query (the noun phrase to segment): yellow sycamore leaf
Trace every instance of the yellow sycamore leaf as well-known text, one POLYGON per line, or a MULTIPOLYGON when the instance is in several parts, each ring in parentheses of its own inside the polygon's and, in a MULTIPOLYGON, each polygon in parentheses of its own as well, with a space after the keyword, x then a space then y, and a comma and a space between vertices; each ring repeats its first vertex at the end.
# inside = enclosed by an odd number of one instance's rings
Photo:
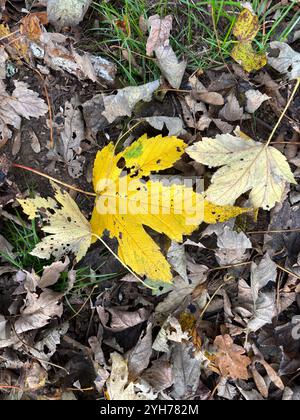
POLYGON ((233 32, 234 36, 241 42, 248 42, 254 40, 259 31, 259 22, 258 17, 251 12, 248 8, 244 8, 239 15, 236 22, 233 32))
POLYGON ((249 210, 228 206, 224 208, 213 205, 205 201, 202 195, 195 193, 192 185, 188 186, 177 181, 168 185, 165 178, 159 180, 150 178, 151 173, 161 171, 171 167, 184 154, 186 146, 183 141, 175 137, 165 137, 159 136, 149 139, 144 135, 124 151, 116 155, 114 153, 114 146, 110 144, 98 153, 95 161, 93 181, 97 197, 91 221, 92 233, 100 238, 107 230, 111 238, 116 238, 119 245, 119 256, 124 263, 140 275, 144 275, 155 281, 171 282, 172 278, 171 267, 161 252, 159 247, 144 228, 147 227, 159 233, 167 235, 172 241, 183 242, 183 235, 190 235, 204 220, 208 223, 215 223, 227 220, 249 210))
POLYGON ((239 15, 233 31, 233 33, 238 40, 237 44, 234 48, 231 54, 235 61, 241 65, 245 71, 250 72, 254 70, 258 70, 263 67, 267 64, 267 58, 265 53, 258 53, 253 49, 252 42, 255 38, 258 33, 260 28, 259 23, 258 17, 252 13, 253 12, 246 8, 239 15))
POLYGON ((251 201, 254 207, 269 210, 275 206, 276 202, 281 202, 285 187, 287 182, 292 183, 296 182, 285 156, 273 147, 265 145, 261 143, 228 134, 223 135, 218 135, 215 139, 209 138, 205 138, 187 149, 188 155, 197 161, 210 167, 221 167, 212 178, 212 183, 206 192, 206 198, 210 201, 219 205, 234 204, 238 197, 251 190, 250 197, 251 201))
POLYGON ((55 192, 55 200, 51 198, 46 199, 39 197, 32 199, 18 200, 22 207, 24 212, 32 220, 40 215, 46 224, 42 229, 45 233, 50 233, 36 247, 31 254, 40 258, 49 259, 52 255, 57 259, 70 252, 74 253, 79 262, 86 253, 91 243, 92 235, 90 225, 80 211, 77 205, 67 192, 61 190, 56 184, 52 183, 52 186, 55 192))
POLYGON ((242 66, 245 71, 250 72, 255 70, 259 70, 267 64, 267 59, 265 53, 259 53, 255 52, 252 46, 252 42, 246 42, 244 43, 238 43, 233 50, 231 54, 235 61, 242 66))

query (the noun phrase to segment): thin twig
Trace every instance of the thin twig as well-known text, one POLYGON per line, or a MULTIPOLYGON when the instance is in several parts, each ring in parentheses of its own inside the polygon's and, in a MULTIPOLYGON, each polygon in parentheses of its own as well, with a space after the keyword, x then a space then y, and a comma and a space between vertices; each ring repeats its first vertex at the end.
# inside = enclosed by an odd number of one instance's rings
POLYGON ((282 113, 279 119, 274 127, 272 132, 270 135, 265 147, 268 147, 270 144, 276 132, 282 121, 292 102, 297 92, 300 85, 300 78, 298 78, 296 84, 290 97, 285 108, 282 113))
POLYGON ((12 168, 13 167, 25 170, 34 173, 47 179, 63 186, 67 188, 75 191, 82 194, 93 197, 97 197, 97 194, 89 192, 83 190, 63 182, 55 178, 41 172, 37 170, 23 165, 17 164, 12 164, 12 168))

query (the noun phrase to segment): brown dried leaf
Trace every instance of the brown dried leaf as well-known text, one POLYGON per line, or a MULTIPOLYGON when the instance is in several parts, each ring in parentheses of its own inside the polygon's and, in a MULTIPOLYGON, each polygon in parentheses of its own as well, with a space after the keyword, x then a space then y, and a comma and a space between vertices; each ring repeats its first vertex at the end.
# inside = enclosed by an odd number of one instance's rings
POLYGON ((244 348, 235 344, 232 339, 229 335, 216 337, 214 344, 218 349, 218 351, 215 357, 215 362, 223 377, 229 377, 233 379, 241 379, 248 380, 249 378, 248 368, 251 363, 250 357, 245 356, 245 351, 246 352, 244 348))
POLYGON ((51 290, 46 290, 39 296, 34 293, 28 292, 26 298, 24 305, 20 312, 20 317, 16 321, 14 327, 17 334, 21 334, 25 332, 38 329, 43 327, 48 324, 52 317, 61 317, 63 313, 63 308, 59 301, 63 295, 59 293, 56 293, 51 290))
POLYGON ((169 42, 170 35, 172 28, 173 20, 173 16, 169 15, 162 19, 161 19, 159 15, 156 15, 149 18, 148 24, 150 25, 150 34, 147 43, 146 51, 148 56, 152 56, 155 50, 159 47, 168 47, 170 43, 169 42))

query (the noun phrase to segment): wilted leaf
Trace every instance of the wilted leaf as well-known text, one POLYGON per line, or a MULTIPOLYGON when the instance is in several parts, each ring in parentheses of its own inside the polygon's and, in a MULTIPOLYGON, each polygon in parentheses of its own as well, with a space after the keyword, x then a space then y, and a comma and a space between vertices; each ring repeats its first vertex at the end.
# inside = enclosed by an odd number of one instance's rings
POLYGON ((227 99, 227 102, 220 112, 220 117, 224 120, 233 122, 234 121, 238 121, 242 120, 244 115, 244 111, 242 107, 240 106, 238 101, 235 95, 234 94, 230 94, 227 99))
POLYGON ((79 24, 83 20, 84 16, 88 9, 92 1, 93 0, 66 0, 62 1, 58 0, 47 0, 47 9, 49 21, 54 24, 56 28, 60 29, 66 26, 74 26, 79 24))
POLYGON ((34 348, 29 346, 28 350, 34 357, 38 358, 42 366, 49 370, 50 367, 48 363, 47 363, 56 352, 57 348, 61 341, 61 337, 65 335, 69 328, 69 323, 65 323, 61 325, 53 328, 43 333, 42 337, 39 341, 34 344, 34 348), (42 362, 45 361, 45 363, 42 362))
POLYGON ((215 340, 214 344, 218 350, 215 356, 215 364, 219 369, 223 377, 229 377, 233 379, 243 379, 245 380, 249 379, 248 367, 252 363, 249 357, 245 355, 246 350, 242 347, 235 344, 232 339, 228 334, 224 336, 218 336, 215 340))
POLYGON ((183 304, 186 298, 193 293, 198 284, 201 284, 205 282, 207 278, 207 274, 208 268, 205 266, 201 266, 197 275, 197 280, 196 277, 191 284, 187 282, 180 277, 176 277, 174 280, 171 291, 165 299, 164 301, 159 303, 156 308, 156 313, 169 314, 173 312, 174 310, 179 308, 181 304, 183 304))
POLYGON ((150 32, 149 37, 147 43, 146 51, 148 56, 152 56, 154 52, 157 48, 162 46, 164 47, 168 47, 170 43, 169 41, 170 35, 172 28, 173 23, 173 19, 171 15, 169 15, 162 19, 157 15, 156 15, 149 18, 148 22, 150 26, 150 32))
POLYGON ((173 390, 171 395, 177 400, 182 400, 189 399, 195 396, 197 390, 200 382, 201 366, 200 362, 197 358, 194 352, 194 346, 190 342, 185 344, 178 344, 174 346, 171 357, 172 361, 172 366, 174 383, 173 390))
POLYGON ((67 165, 68 171, 70 176, 75 179, 80 177, 83 173, 83 167, 85 160, 81 155, 81 143, 85 138, 85 126, 81 110, 77 107, 71 102, 66 102, 65 107, 64 118, 64 129, 61 135, 61 143, 62 153, 65 161, 67 165))
POLYGON ((247 326, 248 329, 255 332, 266 324, 270 324, 275 314, 275 302, 276 294, 275 290, 262 291, 262 289, 270 283, 275 284, 277 277, 277 266, 271 259, 267 253, 266 255, 259 265, 252 263, 251 272, 251 290, 254 307, 253 308, 253 317, 250 321, 247 326))
POLYGON ((38 282, 38 286, 42 289, 52 286, 57 283, 61 275, 66 269, 68 266, 70 262, 68 258, 66 256, 65 262, 58 261, 53 263, 49 266, 45 267, 41 278, 38 282))
POLYGON ((198 162, 213 167, 218 167, 223 166, 215 174, 212 179, 212 184, 205 193, 208 200, 220 205, 229 204, 233 204, 239 196, 249 191, 252 204, 256 208, 260 207, 269 210, 275 206, 276 202, 280 202, 282 199, 286 182, 296 183, 290 168, 284 155, 273 147, 267 147, 263 144, 254 141, 226 134, 228 135, 217 135, 216 139, 205 138, 187 149, 187 153, 198 162))
POLYGON ((239 42, 234 48, 231 55, 243 68, 245 71, 250 72, 254 70, 258 70, 266 65, 267 61, 265 53, 258 53, 253 50, 252 42, 255 38, 259 30, 259 21, 257 16, 253 14, 253 12, 246 8, 240 13, 240 14, 235 25, 233 32, 239 42))
POLYGON ((52 290, 46 290, 41 293, 40 297, 34 293, 28 292, 25 302, 24 306, 20 312, 20 317, 16 321, 14 325, 15 330, 17 334, 20 334, 29 331, 41 328, 48 324, 52 317, 61 317, 63 313, 63 308, 60 302, 61 297, 62 299, 62 294, 53 292, 52 290))
POLYGON ((263 102, 267 101, 267 100, 271 99, 268 95, 264 94, 257 90, 252 89, 246 92, 247 103, 246 107, 246 111, 250 113, 254 113, 259 109, 263 102))
POLYGON ((287 74, 290 79, 296 79, 300 78, 300 54, 292 49, 288 44, 281 42, 273 41, 270 45, 272 50, 274 50, 273 53, 268 56, 268 61, 269 65, 276 69, 278 72, 287 74), (275 58, 274 55, 277 51, 278 53, 275 58))
POLYGON ((216 252, 216 257, 220 265, 228 265, 237 264, 243 262, 247 257, 246 251, 252 248, 251 242, 243 232, 239 233, 233 230, 226 226, 223 233, 218 236, 217 244, 219 249, 216 252))
POLYGON ((153 172, 157 172, 171 167, 184 153, 186 146, 183 141, 175 137, 165 137, 159 136, 148 139, 146 134, 122 152, 115 156, 113 143, 107 146, 96 157, 94 169, 94 188, 98 196, 91 222, 92 232, 99 237, 103 235, 105 231, 109 231, 111 238, 117 238, 119 245, 119 255, 124 263, 139 274, 148 276, 152 280, 171 282, 172 276, 170 266, 160 251, 157 245, 146 232, 143 227, 147 226, 159 233, 165 233, 172 241, 183 242, 183 235, 192 233, 202 221, 209 223, 214 223, 227 220, 249 210, 232 207, 218 207, 204 200, 202 195, 194 193, 193 188, 187 187, 181 183, 172 183, 168 186, 159 181, 144 181, 143 177, 147 177, 153 172))
POLYGON ((147 371, 143 374, 142 379, 146 380, 154 390, 156 392, 160 392, 171 387, 174 384, 172 368, 170 363, 161 359, 153 360, 152 365, 147 371))
POLYGON ((32 362, 29 367, 25 372, 25 380, 24 378, 25 386, 26 390, 35 391, 40 390, 40 389, 45 387, 48 376, 47 371, 43 368, 41 366, 38 362, 32 362))
POLYGON ((48 223, 41 229, 45 232, 51 234, 42 240, 31 253, 39 258, 50 259, 51 255, 58 259, 72 251, 76 256, 78 262, 86 253, 91 243, 92 237, 91 229, 89 223, 82 214, 74 200, 70 197, 68 193, 63 191, 53 183, 52 184, 55 194, 56 201, 51 198, 46 199, 42 198, 29 199, 25 200, 19 200, 24 212, 29 216, 30 220, 35 219, 38 215, 42 215, 44 220, 48 223))
POLYGON ((168 16, 163 19, 160 18, 158 14, 149 18, 150 34, 147 45, 147 54, 152 55, 154 50, 158 61, 158 64, 164 76, 174 89, 179 89, 184 75, 187 63, 184 61, 180 62, 170 44, 169 38, 172 27, 172 16, 168 16))
POLYGON ((151 101, 153 93, 158 89, 160 85, 160 81, 156 80, 158 81, 151 82, 145 85, 139 86, 128 87, 118 91, 117 95, 104 96, 104 102, 105 110, 102 114, 107 120, 109 123, 113 123, 118 117, 125 116, 131 116, 134 108, 137 103, 141 101, 147 102, 151 101))
POLYGON ((23 118, 30 119, 31 117, 38 118, 45 115, 48 111, 48 107, 43 99, 39 98, 37 93, 29 89, 27 84, 23 82, 15 81, 15 88, 11 96, 6 92, 6 88, 3 82, 0 79, 1 108, 0 109, 0 132, 3 138, 11 138, 12 133, 7 126, 10 125, 17 129, 20 129, 22 116, 23 118))
POLYGON ((138 379, 143 371, 146 370, 149 365, 152 352, 152 324, 150 321, 147 326, 146 332, 141 335, 138 342, 135 347, 131 350, 127 356, 128 362, 129 375, 132 380, 138 379))
POLYGON ((177 242, 172 242, 171 246, 168 251, 167 258, 173 269, 187 282, 188 282, 187 270, 187 260, 185 252, 185 248, 184 245, 176 243, 177 242))

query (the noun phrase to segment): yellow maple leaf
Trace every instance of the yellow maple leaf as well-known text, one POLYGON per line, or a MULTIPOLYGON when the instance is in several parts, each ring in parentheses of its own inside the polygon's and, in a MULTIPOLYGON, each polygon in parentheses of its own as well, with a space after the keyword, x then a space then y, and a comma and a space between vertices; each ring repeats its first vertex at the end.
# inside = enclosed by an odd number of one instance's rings
POLYGON ((171 167, 184 154, 186 146, 183 141, 175 137, 165 137, 159 136, 149 139, 144 135, 124 151, 115 155, 112 143, 98 153, 95 161, 93 182, 97 197, 91 221, 92 233, 97 237, 101 237, 107 230, 111 238, 116 238, 119 245, 119 256, 124 263, 140 275, 144 275, 155 281, 171 282, 172 278, 171 267, 161 252, 159 247, 146 231, 145 227, 150 228, 154 231, 166 235, 173 241, 182 242, 184 235, 190 235, 204 220, 208 223, 215 223, 225 221, 249 210, 228 206, 224 207, 216 206, 204 200, 203 195, 195 193, 192 186, 188 186, 178 183, 165 184, 166 179, 160 180, 148 178, 152 172, 158 172, 171 167))
POLYGON ((253 49, 252 42, 255 38, 259 31, 260 26, 259 25, 258 17, 252 13, 249 9, 245 8, 239 15, 233 31, 233 33, 238 40, 237 44, 234 48, 231 54, 235 61, 241 65, 245 71, 250 72, 254 70, 258 70, 263 67, 267 64, 267 59, 265 53, 258 53, 253 49))
POLYGON ((88 249, 91 244, 92 238, 91 228, 89 223, 83 215, 75 202, 68 193, 60 189, 56 184, 52 183, 52 186, 55 192, 55 199, 38 197, 32 199, 18 200, 22 207, 25 214, 27 214, 31 221, 40 215, 46 223, 42 228, 43 232, 51 234, 42 239, 42 240, 31 253, 33 255, 43 259, 50 259, 51 255, 58 259, 70 252, 74 253, 78 262, 84 257, 88 249))

